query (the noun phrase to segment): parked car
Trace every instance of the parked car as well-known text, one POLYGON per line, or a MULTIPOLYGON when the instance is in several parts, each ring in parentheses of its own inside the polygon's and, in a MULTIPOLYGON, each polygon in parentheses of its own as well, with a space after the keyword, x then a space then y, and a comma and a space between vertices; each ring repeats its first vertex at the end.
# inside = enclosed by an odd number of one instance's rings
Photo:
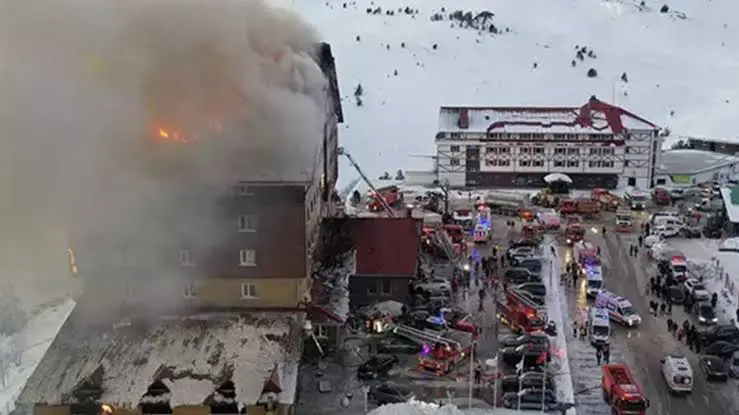
POLYGON ((514 375, 509 375, 501 377, 501 390, 503 393, 516 392, 516 393, 523 389, 544 389, 554 391, 555 389, 555 385, 552 376, 548 376, 543 372, 527 372, 520 376, 514 375))
POLYGON ((685 300, 685 295, 681 289, 677 286, 672 286, 667 288, 667 294, 669 301, 673 304, 683 304, 685 300))
POLYGON ((718 323, 718 319, 712 306, 709 301, 700 301, 702 302, 695 303, 693 307, 693 312, 697 319, 699 324, 706 325, 712 325, 718 323))
POLYGON ((511 335, 501 338, 501 347, 516 347, 521 345, 530 343, 539 344, 544 344, 549 345, 549 339, 547 335, 543 332, 535 332, 517 336, 515 335, 511 335))
POLYGON ((514 266, 525 268, 535 273, 540 273, 542 269, 542 259, 537 257, 528 257, 514 262, 514 266))
POLYGON ((415 344, 396 337, 394 338, 389 338, 378 341, 377 348, 378 353, 392 355, 413 355, 421 352, 422 348, 419 344, 415 344))
POLYGON ((405 387, 388 383, 383 383, 378 385, 372 386, 369 390, 367 395, 368 399, 373 401, 380 405, 392 403, 399 403, 406 402, 414 398, 415 394, 409 389, 405 387))
POLYGON ((731 376, 735 378, 739 378, 739 352, 735 352, 731 358, 730 357, 728 365, 729 367, 729 372, 731 376))
POLYGON ((516 289, 528 292, 536 296, 545 297, 547 292, 545 285, 540 282, 530 282, 522 284, 516 286, 516 289))
POLYGON ((681 230, 680 232, 682 236, 689 239, 694 238, 701 238, 702 234, 702 227, 698 226, 684 226, 681 230))
POLYGON ((739 330, 734 324, 720 324, 712 327, 707 330, 699 332, 699 337, 704 345, 708 345, 720 341, 726 341, 735 344, 739 344, 739 330))
POLYGON ((397 356, 385 354, 376 354, 360 365, 357 371, 358 378, 364 380, 371 379, 375 379, 381 376, 386 376, 391 369, 396 365, 397 365, 399 360, 397 356))
POLYGON ((704 373, 707 380, 725 382, 728 380, 728 370, 727 366, 721 358, 708 355, 710 356, 704 356, 700 358, 700 366, 704 373))
POLYGON ((709 345, 705 348, 703 352, 708 355, 716 356, 723 359, 727 359, 734 355, 735 352, 739 351, 739 346, 733 344, 726 341, 719 341, 709 345))
POLYGON ((501 350, 501 357, 503 362, 510 366, 513 366, 525 359, 524 366, 535 366, 535 364, 530 364, 530 362, 535 362, 541 359, 543 355, 545 359, 542 364, 549 360, 549 348, 548 344, 523 344, 516 347, 507 347, 501 350))
POLYGON ((529 282, 536 282, 541 281, 541 275, 538 274, 526 268, 515 267, 507 268, 504 274, 504 279, 505 279, 511 282, 519 284, 529 282))
POLYGON ((509 393, 503 394, 503 406, 510 409, 521 410, 552 411, 558 409, 559 407, 556 397, 553 391, 549 390, 533 389, 524 389, 518 392, 509 393))
POLYGON ((523 258, 535 256, 539 253, 537 247, 527 246, 519 246, 521 247, 511 248, 506 252, 508 259, 514 262, 518 259, 523 258))
POLYGON ((450 282, 445 279, 441 278, 436 278, 429 281, 416 281, 411 285, 411 289, 415 292, 422 292, 432 294, 436 293, 446 295, 450 295, 451 291, 451 286, 450 282))
POLYGON ((687 294, 691 296, 694 301, 710 300, 711 295, 703 283, 698 280, 694 278, 690 278, 684 281, 684 287, 687 294))

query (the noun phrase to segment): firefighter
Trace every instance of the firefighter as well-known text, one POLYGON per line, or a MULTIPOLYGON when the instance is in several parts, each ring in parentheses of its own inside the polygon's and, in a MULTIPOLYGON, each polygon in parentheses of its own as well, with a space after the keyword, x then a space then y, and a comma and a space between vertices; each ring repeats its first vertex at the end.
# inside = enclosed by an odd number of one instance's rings
POLYGON ((600 366, 602 361, 603 356, 603 352, 601 348, 602 347, 596 347, 596 357, 598 366, 600 366))
POLYGON ((711 306, 714 310, 715 309, 717 304, 718 298, 717 292, 716 294, 715 291, 712 295, 711 300, 711 306))
POLYGON ((577 321, 573 321, 573 337, 576 338, 577 338, 578 334, 578 325, 579 325, 577 321))
POLYGON ((586 325, 584 323, 580 328, 580 340, 583 341, 586 339, 588 330, 586 325))
POLYGON ((480 289, 478 293, 479 297, 479 306, 478 310, 481 311, 483 311, 484 307, 483 305, 486 293, 484 288, 482 289, 480 289))
POLYGON ((606 236, 606 232, 607 230, 605 226, 603 226, 602 229, 602 233, 604 237, 606 236))
POLYGON ((482 374, 483 370, 481 364, 478 362, 475 367, 474 372, 474 381, 475 385, 480 385, 482 382, 482 374))
POLYGON ((608 364, 610 361, 610 347, 608 343, 606 343, 603 347, 603 359, 605 364, 608 364))
POLYGON ((643 246, 643 238, 640 234, 638 237, 638 246, 641 247, 643 246))

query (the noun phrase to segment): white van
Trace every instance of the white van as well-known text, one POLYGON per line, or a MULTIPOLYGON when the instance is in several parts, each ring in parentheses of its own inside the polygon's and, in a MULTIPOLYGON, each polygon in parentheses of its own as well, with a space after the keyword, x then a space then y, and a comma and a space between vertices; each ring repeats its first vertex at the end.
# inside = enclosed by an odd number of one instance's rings
POLYGON ((679 217, 673 216, 656 216, 652 221, 652 225, 657 226, 662 226, 662 225, 670 227, 682 227, 684 224, 683 220, 679 217))
POLYGON ((594 307, 603 308, 607 310, 611 319, 619 323, 631 327, 640 326, 642 319, 636 312, 633 306, 628 299, 624 298, 606 290, 602 290, 597 296, 594 303, 594 307))
POLYGON ((610 341, 610 321, 608 312, 604 309, 595 307, 591 307, 588 320, 589 330, 589 336, 591 344, 598 345, 608 344, 610 341))
POLYGON ((627 205, 633 210, 642 210, 647 208, 649 200, 649 194, 643 191, 639 190, 635 188, 629 188, 624 194, 624 199, 627 205))
POLYGON ((686 357, 680 354, 670 354, 660 361, 662 375, 669 389, 671 394, 690 394, 693 389, 693 374, 692 369, 686 357))
POLYGON ((601 290, 603 286, 603 280, 602 269, 600 266, 592 265, 586 265, 584 268, 586 276, 586 295, 594 299, 601 290))

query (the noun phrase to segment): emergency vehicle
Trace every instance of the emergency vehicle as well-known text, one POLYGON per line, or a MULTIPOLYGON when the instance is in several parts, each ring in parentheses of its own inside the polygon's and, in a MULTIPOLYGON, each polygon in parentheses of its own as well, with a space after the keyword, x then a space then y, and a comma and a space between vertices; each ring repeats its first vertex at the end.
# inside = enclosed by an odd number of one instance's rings
POLYGON ((548 209, 542 211, 537 214, 542 227, 546 230, 559 230, 561 226, 561 222, 559 213, 553 209, 548 209))
POLYGON ((593 265, 600 265, 597 249, 589 242, 581 241, 574 244, 573 251, 574 256, 576 261, 583 267, 588 264, 593 265))
POLYGON ((630 327, 635 327, 641 324, 642 319, 636 312, 629 300, 623 297, 606 290, 601 290, 596 297, 593 306, 596 307, 606 309, 613 320, 623 325, 630 327))
POLYGON ((399 190, 398 186, 392 185, 383 187, 377 188, 377 193, 371 190, 368 192, 367 209, 371 212, 379 212, 383 210, 383 202, 379 199, 383 199, 386 204, 390 206, 395 206, 403 202, 402 194, 399 190))
POLYGON ((678 251, 673 251, 667 259, 669 260, 670 268, 673 277, 680 282, 684 282, 688 276, 688 272, 687 261, 685 256, 682 252, 678 251))
POLYGON ((477 224, 474 228, 473 235, 473 239, 474 243, 486 243, 491 240, 491 233, 490 228, 485 226, 481 224, 477 224))
POLYGON ((537 242, 541 241, 542 237, 539 227, 531 224, 526 224, 521 227, 521 239, 537 242))
POLYGON ((422 348, 419 358, 419 370, 432 372, 439 376, 443 376, 451 372, 456 365, 468 356, 469 356, 476 334, 462 332, 454 330, 447 330, 442 336, 438 336, 436 340, 421 344, 422 348))
POLYGON ((596 307, 591 307, 588 317, 589 339, 592 345, 598 345, 608 344, 610 341, 610 321, 608 312, 604 309, 596 307))
POLYGON ((474 228, 475 224, 475 220, 471 210, 469 209, 461 209, 453 211, 452 218, 454 224, 461 226, 465 230, 470 231, 474 228))
POLYGON ((497 302, 497 317, 501 322, 509 327, 513 332, 520 333, 524 332, 531 333, 544 330, 546 325, 547 318, 546 311, 546 306, 542 298, 533 296, 531 293, 513 288, 499 298, 497 302))
POLYGON ((579 216, 572 216, 568 218, 567 223, 565 229, 565 236, 567 244, 570 245, 583 240, 586 230, 579 216))
POLYGON ((646 411, 649 406, 649 401, 644 395, 640 387, 627 366, 623 364, 606 364, 602 366, 602 385, 603 396, 606 401, 612 408, 612 414, 617 415, 633 414, 636 415, 645 415, 646 411))
POLYGON ((603 286, 603 280, 602 269, 600 265, 596 264, 586 263, 582 268, 584 273, 586 277, 586 295, 594 299, 601 290, 603 286))
POLYGON ((616 213, 616 230, 623 232, 629 232, 633 230, 633 217, 631 211, 627 210, 618 210, 616 213))
POLYGON ((668 388, 672 394, 688 394, 692 393, 693 387, 693 374, 692 369, 686 357, 680 354, 670 354, 660 361, 661 365, 661 371, 668 388))

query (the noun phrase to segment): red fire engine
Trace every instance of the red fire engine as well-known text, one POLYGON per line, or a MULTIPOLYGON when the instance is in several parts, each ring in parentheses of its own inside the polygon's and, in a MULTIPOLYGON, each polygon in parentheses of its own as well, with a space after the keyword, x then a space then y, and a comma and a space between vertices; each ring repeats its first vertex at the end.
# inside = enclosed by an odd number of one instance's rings
POLYGON ((625 414, 645 415, 650 401, 644 396, 640 387, 627 366, 623 364, 607 364, 602 366, 602 384, 603 396, 612 408, 612 413, 616 415, 625 414))
POLYGON ((518 333, 525 332, 529 333, 537 331, 541 331, 545 329, 547 317, 545 304, 527 292, 515 289, 509 289, 505 295, 498 299, 497 306, 497 316, 502 323, 508 326, 513 331, 518 333))

